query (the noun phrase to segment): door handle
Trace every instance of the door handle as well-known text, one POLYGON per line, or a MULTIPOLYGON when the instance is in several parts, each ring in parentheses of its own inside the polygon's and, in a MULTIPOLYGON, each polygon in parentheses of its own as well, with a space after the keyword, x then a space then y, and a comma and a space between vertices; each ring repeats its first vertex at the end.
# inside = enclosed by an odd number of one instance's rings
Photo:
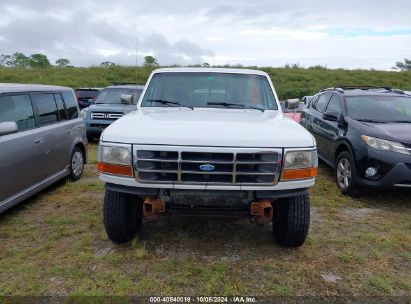
POLYGON ((71 130, 66 130, 66 133, 70 134, 71 132, 71 130))
POLYGON ((36 144, 38 144, 44 142, 43 138, 37 138, 39 139, 35 139, 34 142, 36 144))

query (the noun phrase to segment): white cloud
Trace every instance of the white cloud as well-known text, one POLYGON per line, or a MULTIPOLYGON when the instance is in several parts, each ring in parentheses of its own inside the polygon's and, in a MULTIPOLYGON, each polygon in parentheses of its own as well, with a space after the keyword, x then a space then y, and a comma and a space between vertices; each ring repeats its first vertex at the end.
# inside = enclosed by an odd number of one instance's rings
POLYGON ((108 60, 123 64, 134 65, 137 42, 137 60, 141 63, 146 55, 155 56, 161 64, 190 64, 206 62, 213 64, 235 64, 269 66, 281 66, 287 63, 299 63, 304 66, 320 64, 332 67, 389 69, 396 61, 410 57, 411 41, 409 14, 411 10, 411 2, 407 0, 396 0, 395 3, 371 0, 345 0, 343 8, 340 1, 317 1, 295 0, 286 2, 277 0, 262 0, 251 2, 247 0, 220 0, 176 2, 165 0, 118 0, 114 3, 110 0, 75 0, 69 1, 41 0, 1 0, 0 5, 2 16, 0 23, 0 50, 4 53, 19 51, 29 54, 39 52, 47 54, 51 60, 63 57, 68 58, 76 65, 92 65, 108 60), (384 31, 384 35, 370 35, 366 29, 373 33, 384 31), (359 31, 361 36, 352 35, 359 31))

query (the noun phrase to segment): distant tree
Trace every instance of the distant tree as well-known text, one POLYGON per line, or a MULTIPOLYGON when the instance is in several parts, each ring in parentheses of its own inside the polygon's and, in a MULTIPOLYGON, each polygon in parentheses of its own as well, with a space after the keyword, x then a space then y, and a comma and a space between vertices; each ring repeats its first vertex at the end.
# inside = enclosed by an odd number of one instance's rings
POLYGON ((296 69, 300 68, 300 67, 299 63, 288 64, 288 62, 284 67, 284 68, 289 69, 296 69))
POLYGON ((99 64, 101 65, 99 66, 104 67, 111 67, 115 66, 115 63, 109 61, 105 61, 99 64))
POLYGON ((210 67, 210 64, 206 62, 202 64, 202 67, 210 67))
POLYGON ((46 55, 39 53, 35 53, 37 54, 32 54, 29 58, 30 66, 33 68, 45 68, 50 66, 51 65, 49 60, 46 55))
POLYGON ((152 67, 157 66, 159 65, 156 58, 152 56, 147 56, 145 57, 144 66, 148 67, 152 67))
POLYGON ((0 66, 6 67, 10 67, 11 65, 11 60, 12 56, 7 54, 1 54, 0 57, 0 66))
POLYGON ((328 69, 327 68, 327 66, 318 65, 314 65, 314 66, 309 67, 309 69, 324 70, 328 69))
POLYGON ((12 54, 12 60, 13 66, 21 68, 27 68, 31 66, 31 62, 30 57, 27 56, 22 53, 16 52, 12 54))
POLYGON ((66 67, 70 65, 70 60, 63 58, 59 58, 61 59, 57 59, 55 62, 56 66, 59 67, 66 67))
POLYGON ((396 62, 396 64, 393 68, 393 69, 403 71, 410 71, 411 69, 411 60, 406 58, 405 57, 404 62, 396 62))

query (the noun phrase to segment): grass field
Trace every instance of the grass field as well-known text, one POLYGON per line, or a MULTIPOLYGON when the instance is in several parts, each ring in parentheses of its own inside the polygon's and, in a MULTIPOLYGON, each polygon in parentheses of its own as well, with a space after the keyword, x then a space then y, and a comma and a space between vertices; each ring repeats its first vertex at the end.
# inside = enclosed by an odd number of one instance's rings
MULTIPOLYGON (((295 68, 249 67, 259 69, 268 73, 273 81, 279 97, 282 99, 300 97, 317 93, 321 88, 339 85, 363 85, 390 86, 395 88, 411 90, 411 71, 405 72, 397 72, 366 70, 353 70, 314 68, 302 69, 304 68, 295 68)), ((146 81, 152 69, 140 67, 130 67, 116 66, 108 68, 95 67, 85 68, 60 68, 34 69, 0 68, 0 82, 37 83, 67 86, 75 88, 84 87, 103 87, 115 82, 127 82, 145 84, 146 81)))
POLYGON ((341 196, 333 182, 331 169, 321 164, 316 186, 311 190, 312 210, 312 224, 306 244, 298 249, 279 248, 272 240, 271 226, 257 227, 246 221, 230 222, 222 220, 196 220, 180 218, 164 218, 159 222, 144 223, 142 236, 125 245, 115 245, 107 239, 102 221, 103 184, 98 181, 95 165, 96 145, 91 145, 89 151, 90 161, 81 180, 75 183, 60 182, 0 216, 0 295, 227 295, 260 295, 301 296, 351 295, 355 296, 376 295, 411 295, 411 190, 400 190, 369 193, 358 199, 341 196))

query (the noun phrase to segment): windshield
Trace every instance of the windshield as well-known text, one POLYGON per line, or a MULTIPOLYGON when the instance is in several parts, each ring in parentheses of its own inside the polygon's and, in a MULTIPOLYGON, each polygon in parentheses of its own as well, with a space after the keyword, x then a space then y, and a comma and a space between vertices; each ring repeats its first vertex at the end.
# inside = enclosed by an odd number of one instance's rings
POLYGON ((273 92, 269 83, 265 76, 257 75, 226 73, 186 72, 169 73, 156 73, 151 80, 143 99, 141 106, 146 107, 156 107, 177 106, 192 107, 203 107, 250 108, 266 110, 269 109, 274 110, 278 109, 273 92))
POLYGON ((352 118, 358 120, 381 122, 411 122, 411 97, 396 97, 379 95, 377 96, 360 96, 346 97, 346 104, 348 115, 352 118))
POLYGON ((142 92, 143 91, 138 89, 124 88, 111 88, 109 89, 103 89, 96 99, 95 104, 121 104, 121 96, 122 94, 129 95, 133 95, 134 93, 133 100, 133 104, 136 104, 142 92))

